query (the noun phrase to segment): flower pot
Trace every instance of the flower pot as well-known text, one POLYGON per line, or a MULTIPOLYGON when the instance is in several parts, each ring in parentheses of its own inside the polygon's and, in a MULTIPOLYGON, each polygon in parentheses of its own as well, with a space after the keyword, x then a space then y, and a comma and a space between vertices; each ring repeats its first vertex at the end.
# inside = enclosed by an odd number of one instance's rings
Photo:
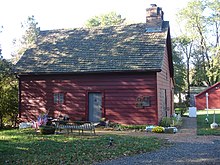
POLYGON ((55 127, 53 126, 40 126, 39 129, 40 129, 40 133, 45 135, 50 134, 54 134, 55 132, 55 127))
POLYGON ((175 127, 166 127, 165 129, 165 133, 171 133, 172 134, 177 132, 177 128, 175 127))

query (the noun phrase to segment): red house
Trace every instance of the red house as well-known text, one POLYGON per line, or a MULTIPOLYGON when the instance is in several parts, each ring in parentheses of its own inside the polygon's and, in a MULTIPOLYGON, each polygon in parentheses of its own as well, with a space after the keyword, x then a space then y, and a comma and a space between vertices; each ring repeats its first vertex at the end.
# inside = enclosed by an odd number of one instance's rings
POLYGON ((206 96, 208 93, 208 108, 211 109, 220 109, 220 82, 219 82, 215 84, 203 91, 195 96, 195 98, 196 106, 197 110, 203 110, 207 108, 206 105, 206 96))
POLYGON ((173 69, 171 43, 170 30, 168 21, 163 21, 163 12, 161 8, 153 4, 147 11, 146 23, 141 23, 128 25, 89 29, 85 28, 81 28, 68 30, 57 30, 41 31, 36 44, 31 48, 26 51, 16 65, 16 67, 19 83, 19 112, 21 120, 26 121, 35 120, 40 113, 49 113, 50 116, 56 117, 60 115, 67 115, 73 120, 86 120, 96 122, 103 118, 113 122, 124 124, 157 124, 163 116, 169 116, 173 114, 173 69))

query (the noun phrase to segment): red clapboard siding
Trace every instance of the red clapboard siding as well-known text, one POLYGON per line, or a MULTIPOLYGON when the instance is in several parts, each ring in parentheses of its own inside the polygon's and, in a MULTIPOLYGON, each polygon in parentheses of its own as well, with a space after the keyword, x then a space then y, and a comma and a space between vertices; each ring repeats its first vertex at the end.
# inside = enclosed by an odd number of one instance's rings
POLYGON ((72 120, 76 120, 81 117, 82 119, 87 120, 88 118, 88 105, 87 92, 102 92, 104 100, 103 101, 103 117, 104 117, 111 121, 124 124, 157 124, 157 120, 156 89, 157 89, 156 82, 156 73, 125 73, 121 74, 111 74, 67 75, 55 75, 21 76, 20 79, 21 83, 20 87, 21 93, 21 118, 26 119, 26 115, 34 121, 40 113, 49 111, 49 114, 55 116, 61 114, 68 114, 72 120), (152 106, 143 108, 136 108, 136 101, 138 96, 150 96, 152 106), (53 93, 57 92, 64 93, 65 102, 62 106, 53 103, 53 93))
POLYGON ((107 75, 103 74, 85 75, 69 75, 35 76, 21 76, 20 80, 21 82, 21 118, 25 119, 30 117, 33 121, 41 113, 45 113, 49 111, 49 114, 55 115, 59 115, 59 113, 68 114, 72 120, 81 117, 83 119, 87 119, 86 112, 88 109, 86 101, 86 92, 91 91, 103 91, 104 97, 104 112, 105 117, 112 121, 129 124, 146 124, 150 121, 150 124, 156 124, 156 98, 155 94, 156 90, 156 85, 155 74, 136 73, 134 74, 124 74, 123 76, 119 74, 111 74, 107 75), (140 109, 135 106, 136 100, 138 96, 146 96, 144 95, 151 96, 151 107, 144 108, 140 109), (61 106, 53 103, 53 93, 60 92, 65 93, 65 103, 61 106), (151 109, 151 113, 147 112, 151 109), (107 115, 111 113, 115 115, 107 115), (120 117, 120 121, 116 120, 120 117))
POLYGON ((211 109, 220 109, 220 82, 219 82, 215 84, 210 87, 204 91, 195 96, 195 99, 197 110, 205 110, 207 108, 206 105, 206 93, 208 93, 208 108, 211 109))
POLYGON ((164 58, 163 60, 162 71, 157 73, 157 96, 158 96, 157 100, 158 118, 158 123, 162 118, 163 116, 164 118, 166 113, 168 117, 172 115, 174 112, 173 92, 173 81, 170 74, 170 69, 169 58, 170 58, 167 53, 167 49, 166 47, 165 52, 164 58), (166 106, 166 109, 165 111, 164 107, 163 102, 162 91, 165 91, 166 97, 165 101, 166 103, 165 108, 166 106))

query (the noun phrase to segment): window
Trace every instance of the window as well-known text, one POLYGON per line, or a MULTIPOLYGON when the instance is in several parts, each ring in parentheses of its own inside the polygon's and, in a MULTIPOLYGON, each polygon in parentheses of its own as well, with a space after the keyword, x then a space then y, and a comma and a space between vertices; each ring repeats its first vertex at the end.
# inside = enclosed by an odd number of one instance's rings
POLYGON ((64 102, 64 93, 54 93, 54 103, 59 104, 63 104, 64 102))
POLYGON ((142 101, 142 105, 145 107, 149 107, 150 105, 150 96, 144 96, 142 101))
POLYGON ((150 103, 150 96, 139 96, 141 97, 137 97, 136 102, 136 107, 139 108, 150 107, 151 106, 150 103))

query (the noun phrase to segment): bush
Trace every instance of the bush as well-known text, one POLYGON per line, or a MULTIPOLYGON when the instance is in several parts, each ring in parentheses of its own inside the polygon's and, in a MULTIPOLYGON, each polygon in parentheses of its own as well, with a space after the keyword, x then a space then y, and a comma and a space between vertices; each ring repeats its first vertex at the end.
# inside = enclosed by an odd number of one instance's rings
POLYGON ((152 131, 152 132, 157 133, 163 133, 164 132, 164 128, 160 126, 157 126, 153 128, 152 131))
POLYGON ((172 122, 170 126, 179 128, 182 124, 182 119, 180 118, 178 119, 177 117, 173 117, 171 118, 172 122))
POLYGON ((126 130, 145 130, 146 126, 147 125, 124 125, 113 122, 110 122, 108 125, 108 127, 110 127, 114 129, 115 130, 121 130, 119 131, 126 130))
POLYGON ((178 117, 163 117, 162 120, 161 120, 159 125, 163 127, 180 127, 182 125, 182 121, 180 117, 178 120, 178 117))
POLYGON ((163 127, 170 127, 172 123, 172 119, 169 117, 163 117, 160 122, 159 125, 163 127))
POLYGON ((120 127, 124 130, 129 130, 133 129, 140 130, 144 130, 146 127, 146 125, 123 125, 120 127))

